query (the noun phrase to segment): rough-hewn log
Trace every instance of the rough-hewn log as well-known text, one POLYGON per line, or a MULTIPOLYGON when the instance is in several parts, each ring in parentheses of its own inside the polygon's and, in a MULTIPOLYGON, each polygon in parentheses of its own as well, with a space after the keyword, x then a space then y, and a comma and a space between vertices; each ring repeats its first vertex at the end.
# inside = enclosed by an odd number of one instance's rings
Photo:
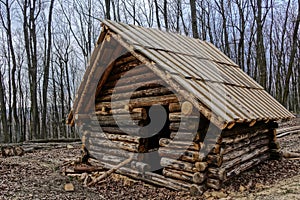
POLYGON ((217 179, 223 181, 226 179, 226 170, 222 168, 215 168, 212 167, 208 168, 208 177, 210 178, 217 179))
POLYGON ((184 141, 186 141, 191 142, 189 141, 199 142, 200 140, 200 134, 197 132, 193 133, 195 132, 171 132, 170 137, 172 139, 176 138, 176 139, 184 141))
MULTIPOLYGON (((163 105, 168 105, 169 103, 176 102, 178 101, 176 96, 172 94, 170 95, 160 96, 150 97, 146 97, 134 99, 131 99, 128 105, 131 108, 145 107, 149 107, 156 104, 163 105)), ((103 108, 101 107, 111 108, 111 102, 98 102, 100 103, 96 103, 95 108, 96 110, 100 110, 103 108)), ((126 101, 114 101, 115 108, 121 108, 128 104, 127 103, 126 101)))
POLYGON ((169 112, 171 113, 176 112, 180 112, 181 111, 181 107, 179 103, 170 103, 169 106, 169 112))
POLYGON ((169 168, 164 168, 162 173, 163 173, 164 176, 172 178, 181 180, 192 183, 196 183, 199 184, 204 182, 206 178, 206 175, 203 173, 195 172, 197 173, 192 173, 184 171, 177 170, 169 168))
POLYGON ((250 133, 240 134, 234 137, 226 137, 222 139, 222 144, 225 144, 238 143, 246 139, 248 139, 252 137, 254 137, 258 135, 264 135, 269 132, 269 129, 264 129, 262 130, 258 130, 254 133, 250 133))
POLYGON ((203 194, 206 190, 206 186, 204 185, 200 185, 195 184, 191 185, 191 186, 189 191, 192 196, 199 196, 203 194))
POLYGON ((121 67, 122 69, 122 71, 116 71, 112 70, 110 77, 108 78, 108 82, 113 82, 111 81, 117 80, 123 77, 124 76, 128 77, 136 75, 138 75, 151 72, 149 68, 148 68, 144 65, 137 65, 140 63, 135 62, 133 63, 128 63, 126 67, 126 65, 121 67), (128 67, 129 68, 131 68, 127 71, 124 71, 123 69, 128 67))
POLYGON ((182 170, 190 172, 197 172, 197 170, 194 164, 191 163, 178 160, 164 157, 162 157, 160 163, 161 166, 175 169, 180 170, 182 170))
MULTIPOLYGON (((120 149, 108 148, 96 146, 90 145, 92 146, 88 146, 87 149, 89 154, 97 153, 97 155, 101 157, 102 156, 107 155, 118 156, 124 158, 128 157, 128 155, 130 152, 120 149)), ((133 159, 137 161, 142 161, 144 158, 144 154, 134 154, 134 155, 133 159)))
POLYGON ((252 150, 258 149, 262 146, 267 146, 269 143, 269 139, 267 138, 268 139, 259 140, 254 143, 251 143, 248 145, 243 146, 240 148, 223 155, 223 161, 225 162, 233 159, 238 157, 242 157, 249 152, 254 151, 252 150))
POLYGON ((248 160, 248 161, 241 164, 237 166, 230 170, 227 170, 227 172, 226 176, 228 179, 234 176, 238 175, 242 172, 262 162, 266 161, 269 157, 270 156, 267 152, 266 154, 261 155, 255 158, 249 159, 248 160))
POLYGON ((223 157, 217 154, 218 155, 208 155, 207 157, 207 161, 209 165, 220 167, 222 165, 223 161, 223 157))
POLYGON ((199 143, 197 143, 190 141, 191 142, 183 141, 174 140, 166 138, 161 138, 159 141, 159 145, 163 147, 166 147, 178 149, 187 149, 195 151, 199 151, 201 148, 201 144, 199 143))
POLYGON ((208 163, 206 162, 196 162, 195 164, 195 168, 198 169, 196 170, 202 172, 206 170, 208 166, 208 163))
POLYGON ((101 111, 95 113, 96 117, 97 115, 98 120, 105 121, 110 121, 116 118, 122 120, 122 119, 124 120, 128 118, 128 114, 131 120, 145 120, 148 118, 147 111, 145 108, 134 108, 134 109, 130 111, 123 109, 114 110, 104 111, 105 112, 101 111))
POLYGON ((235 136, 239 135, 250 134, 250 135, 256 132, 258 131, 256 130, 271 129, 278 128, 278 124, 274 122, 267 123, 267 124, 262 122, 260 123, 257 122, 254 127, 249 127, 249 126, 245 124, 243 125, 236 125, 233 129, 229 130, 223 130, 222 133, 222 137, 226 137, 235 136))
POLYGON ((152 88, 159 87, 164 84, 163 83, 162 80, 148 80, 150 81, 141 80, 141 81, 136 83, 127 85, 119 86, 119 85, 112 88, 105 88, 102 92, 101 90, 101 95, 105 96, 107 95, 111 95, 114 91, 114 93, 118 93, 125 92, 134 91, 137 89, 148 89, 152 88))
POLYGON ((151 167, 149 164, 141 162, 132 161, 131 164, 131 168, 140 172, 143 172, 150 171, 151 167))
POLYGON ((242 147, 249 145, 251 143, 256 143, 256 142, 261 140, 268 139, 269 137, 269 136, 265 134, 266 135, 258 135, 248 138, 244 139, 244 140, 237 143, 228 144, 226 145, 222 145, 220 152, 221 155, 224 155, 236 150, 242 147))
POLYGON ((90 131, 89 136, 85 136, 90 138, 91 139, 97 138, 99 139, 117 141, 121 141, 140 144, 145 144, 147 142, 147 138, 143 138, 138 136, 128 135, 111 134, 107 133, 99 132, 91 132, 90 131))
POLYGON ((178 131, 180 127, 180 130, 185 130, 198 132, 197 131, 199 125, 199 121, 182 121, 180 122, 171 122, 169 126, 170 130, 173 131, 178 131))
POLYGON ((207 187, 217 190, 220 190, 222 186, 222 181, 221 181, 217 179, 208 178, 206 183, 207 187))
POLYGON ((121 85, 126 85, 133 84, 141 81, 142 80, 147 81, 157 79, 159 78, 152 72, 148 72, 148 73, 143 74, 130 77, 124 77, 118 80, 110 81, 112 82, 107 82, 105 83, 105 87, 114 87, 116 84, 121 85))
POLYGON ((192 114, 194 110, 194 106, 192 105, 193 104, 187 101, 186 101, 182 103, 181 107, 181 111, 183 115, 188 115, 192 114))
POLYGON ((188 121, 191 120, 195 121, 199 121, 200 119, 200 114, 199 116, 195 115, 188 116, 184 115, 180 112, 172 112, 174 113, 169 113, 169 121, 172 122, 188 121))
POLYGON ((96 102, 108 102, 112 100, 114 101, 123 100, 134 99, 143 97, 158 96, 163 95, 167 95, 172 94, 170 88, 162 87, 158 87, 156 88, 152 88, 143 90, 124 92, 126 93, 117 93, 111 94, 97 98, 96 102))
POLYGON ((98 146, 104 148, 118 148, 132 152, 145 152, 146 150, 144 145, 143 144, 139 144, 126 142, 119 142, 121 141, 115 142, 103 139, 93 138, 91 140, 91 138, 87 140, 87 143, 89 143, 89 145, 98 146))
POLYGON ((270 149, 269 148, 268 146, 264 146, 258 149, 254 149, 247 151, 245 151, 244 155, 240 157, 235 158, 235 159, 224 162, 222 167, 226 169, 226 170, 232 167, 242 163, 246 161, 254 158, 262 154, 269 154, 266 152, 270 149))
POLYGON ((193 151, 187 150, 184 151, 180 150, 172 149, 164 147, 160 147, 158 151, 161 156, 163 157, 167 157, 175 159, 178 159, 189 162, 195 162, 199 161, 200 162, 204 160, 206 156, 204 156, 206 155, 197 151, 193 151))

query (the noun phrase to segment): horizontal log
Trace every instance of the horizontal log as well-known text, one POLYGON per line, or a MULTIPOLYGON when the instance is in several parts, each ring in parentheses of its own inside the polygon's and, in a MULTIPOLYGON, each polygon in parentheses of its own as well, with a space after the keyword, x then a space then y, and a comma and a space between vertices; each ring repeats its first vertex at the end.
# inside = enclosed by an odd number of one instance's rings
MULTIPOLYGON (((127 119, 129 114, 129 117, 134 120, 145 120, 148 118, 147 111, 145 108, 135 108, 130 111, 123 109, 118 109, 106 111, 99 111, 94 114, 97 116, 98 120, 105 121, 110 121, 116 118, 121 120, 123 119, 127 119)), ((92 116, 94 116, 93 114, 92 116)))
POLYGON ((198 121, 199 123, 200 117, 200 113, 199 116, 195 115, 188 116, 184 115, 180 112, 172 112, 174 113, 169 113, 169 121, 172 122, 188 121, 190 120, 194 121, 198 121))
POLYGON ((111 134, 102 132, 90 132, 89 134, 89 138, 92 139, 96 138, 104 140, 106 139, 107 140, 118 141, 123 142, 121 141, 127 142, 141 144, 145 144, 147 142, 147 138, 143 138, 138 136, 128 135, 111 134))
POLYGON ((192 196, 200 196, 205 192, 207 188, 206 187, 204 184, 202 185, 193 184, 193 186, 192 184, 189 191, 192 196))
POLYGON ((87 142, 90 146, 98 146, 104 148, 118 148, 132 152, 145 152, 146 150, 144 145, 143 144, 139 144, 126 142, 122 142, 118 141, 119 142, 114 142, 109 140, 94 138, 90 139, 88 139, 87 142))
POLYGON ((222 181, 217 179, 207 178, 207 182, 206 183, 207 187, 217 190, 220 190, 222 186, 222 181))
POLYGON ((131 167, 131 169, 138 170, 136 171, 143 172, 150 171, 151 170, 151 166, 149 164, 141 162, 132 161, 130 165, 131 167))
POLYGON ((227 174, 226 175, 227 179, 229 179, 234 176, 236 176, 245 171, 257 165, 262 162, 266 161, 270 156, 267 152, 266 154, 261 155, 255 158, 249 159, 248 161, 241 164, 237 166, 230 170, 227 170, 227 174))
POLYGON ((209 178, 217 179, 222 181, 226 180, 226 170, 223 168, 217 168, 211 167, 209 168, 208 169, 208 173, 207 173, 209 178))
POLYGON ((240 148, 223 155, 223 161, 226 162, 233 159, 240 157, 241 157, 247 153, 248 152, 250 152, 256 149, 258 149, 262 146, 268 146, 269 142, 269 139, 268 138, 266 139, 259 140, 254 143, 251 143, 248 145, 243 146, 240 148))
POLYGON ((169 111, 170 113, 177 112, 181 112, 181 105, 180 104, 176 102, 177 103, 170 103, 169 106, 169 111))
POLYGON ((155 80, 158 79, 157 75, 152 72, 148 72, 148 73, 138 75, 129 77, 124 77, 118 80, 110 81, 112 82, 107 82, 105 83, 105 87, 113 87, 117 84, 120 85, 124 85, 133 84, 141 81, 142 80, 147 81, 151 80, 155 80))
POLYGON ((148 80, 150 81, 141 80, 140 82, 132 84, 126 85, 121 86, 121 85, 116 86, 112 88, 105 88, 101 91, 101 95, 103 96, 110 95, 113 93, 122 93, 132 91, 134 91, 138 89, 149 89, 153 88, 160 87, 164 84, 162 80, 148 80))
POLYGON ((139 65, 139 63, 137 62, 132 62, 134 63, 129 63, 124 66, 122 66, 123 70, 125 68, 129 69, 129 70, 115 71, 113 70, 108 80, 108 82, 113 82, 111 81, 117 80, 125 76, 127 77, 132 76, 138 75, 151 72, 149 68, 144 65, 139 65))
POLYGON ((180 122, 171 122, 169 126, 169 129, 172 131, 179 131, 179 129, 183 131, 184 130, 193 131, 197 132, 199 124, 199 121, 182 121, 180 122))
POLYGON ((199 142, 200 140, 200 134, 197 132, 171 132, 170 137, 172 139, 176 138, 176 140, 188 141, 189 142, 191 141, 195 142, 199 142))
POLYGON ((143 90, 131 91, 123 93, 119 93, 113 92, 115 93, 104 96, 100 96, 100 97, 96 99, 96 102, 110 102, 111 100, 115 101, 133 99, 145 97, 158 96, 173 94, 172 93, 171 88, 162 87, 159 87, 155 88, 145 89, 143 90))
POLYGON ((90 156, 98 160, 104 164, 105 163, 109 163, 113 165, 116 165, 124 161, 125 159, 126 161, 126 157, 115 156, 113 155, 109 155, 101 153, 100 153, 96 151, 89 150, 89 152, 90 156))
MULTIPOLYGON (((89 152, 96 153, 104 155, 109 155, 116 156, 124 158, 127 158, 130 153, 129 151, 123 150, 119 148, 106 148, 93 145, 89 145, 91 146, 87 146, 87 151, 88 149, 89 154, 92 154, 89 152)), ((133 156, 133 160, 140 161, 142 161, 144 158, 144 154, 134 154, 133 156)))
POLYGON ((255 142, 262 140, 267 139, 270 137, 266 134, 262 135, 257 135, 243 140, 237 143, 230 144, 224 145, 222 145, 220 152, 220 154, 224 155, 236 150, 242 147, 249 145, 251 143, 257 143, 255 142))
POLYGON ((194 164, 191 163, 178 160, 164 157, 162 157, 160 163, 161 166, 164 167, 171 168, 179 170, 183 170, 189 172, 197 172, 197 170, 194 164))
POLYGON ((250 127, 246 124, 239 125, 239 126, 237 125, 233 128, 230 130, 223 130, 222 133, 222 137, 224 138, 234 136, 232 137, 239 135, 249 134, 249 135, 253 134, 259 130, 267 129, 272 130, 270 129, 278 128, 278 124, 274 122, 268 123, 267 124, 263 122, 258 123, 258 121, 254 126, 250 127))
POLYGON ((220 167, 221 166, 223 162, 223 158, 222 156, 217 154, 218 155, 208 155, 207 157, 207 161, 209 165, 220 167))
POLYGON ((166 138, 161 138, 159 141, 159 145, 162 147, 166 147, 178 149, 186 149, 195 151, 199 151, 201 148, 201 144, 199 143, 183 141, 174 140, 166 138))
POLYGON ((247 139, 260 135, 266 135, 264 134, 269 133, 269 129, 265 129, 261 130, 257 130, 255 133, 247 133, 238 135, 234 137, 228 137, 222 138, 222 144, 227 144, 238 143, 246 139, 247 139))
POLYGON ((182 151, 183 150, 172 149, 164 147, 160 147, 158 151, 159 153, 162 157, 166 157, 175 159, 179 159, 184 161, 191 162, 193 163, 198 161, 201 162, 205 159, 206 156, 204 154, 197 151, 192 151, 188 150, 182 151))
MULTIPOLYGON (((159 96, 151 97, 146 97, 134 99, 131 99, 128 105, 126 101, 114 101, 115 108, 122 108, 126 105, 127 105, 131 108, 146 107, 150 107, 150 106, 159 104, 160 105, 168 105, 169 103, 176 102, 178 101, 176 96, 172 94, 172 95, 159 96)), ((100 110, 103 108, 101 107, 111 108, 111 103, 109 102, 98 102, 100 103, 96 103, 95 108, 96 110, 100 110)))
POLYGON ((177 170, 169 168, 164 168, 162 173, 163 173, 164 176, 172 178, 181 180, 192 183, 200 184, 204 182, 206 178, 206 175, 203 173, 198 173, 200 172, 193 173, 177 170))
POLYGON ((120 126, 124 127, 133 126, 142 126, 147 123, 148 122, 146 122, 142 120, 134 120, 118 119, 119 120, 113 119, 109 121, 107 120, 98 120, 98 118, 97 117, 93 117, 91 116, 89 120, 89 124, 90 123, 93 125, 100 125, 102 127, 108 126, 109 127, 116 127, 120 126))
POLYGON ((234 166, 239 165, 244 162, 252 159, 256 157, 261 155, 262 154, 270 154, 266 152, 268 152, 269 148, 268 146, 263 146, 258 149, 254 149, 247 151, 245 151, 245 154, 243 156, 235 158, 235 159, 224 162, 222 168, 225 168, 227 170, 234 167, 234 166))
POLYGON ((207 169, 208 165, 208 163, 206 162, 195 162, 195 168, 198 170, 196 171, 203 172, 207 169))

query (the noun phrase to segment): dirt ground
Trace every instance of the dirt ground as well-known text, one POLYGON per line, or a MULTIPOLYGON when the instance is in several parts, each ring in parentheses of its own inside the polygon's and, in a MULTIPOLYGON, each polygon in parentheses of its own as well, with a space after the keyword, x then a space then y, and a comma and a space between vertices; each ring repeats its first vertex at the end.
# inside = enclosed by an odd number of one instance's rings
MULTIPOLYGON (((21 157, 14 157, 4 158, 0 156, 0 199, 221 199, 276 199, 300 199, 300 160, 291 160, 283 159, 280 161, 271 160, 259 165, 226 183, 221 191, 216 192, 212 191, 208 191, 202 197, 191 197, 188 193, 174 191, 164 188, 160 188, 137 181, 126 178, 116 174, 106 179, 106 182, 92 187, 83 187, 83 183, 74 178, 66 177, 61 174, 61 169, 67 160, 73 159, 80 155, 80 145, 73 144, 74 148, 70 149, 66 147, 53 149, 36 151, 32 153, 28 153, 21 157), (71 192, 66 192, 63 186, 67 183, 72 183, 75 187, 75 191, 71 192)), ((283 150, 287 150, 300 153, 300 133, 291 135, 279 139, 283 150)))

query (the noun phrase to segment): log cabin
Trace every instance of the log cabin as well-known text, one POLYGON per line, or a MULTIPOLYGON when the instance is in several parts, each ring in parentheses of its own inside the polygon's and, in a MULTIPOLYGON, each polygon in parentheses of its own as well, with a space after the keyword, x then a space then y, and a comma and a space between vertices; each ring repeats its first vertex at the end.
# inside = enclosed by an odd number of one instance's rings
POLYGON ((210 43, 173 33, 110 21, 103 19, 102 30, 88 65, 75 99, 73 109, 68 116, 67 123, 72 126, 76 125, 80 130, 82 138, 83 148, 89 156, 97 159, 108 169, 131 157, 133 161, 118 169, 118 173, 155 184, 177 190, 186 190, 199 195, 207 188, 220 189, 223 183, 252 167, 268 159, 276 159, 280 158, 279 145, 276 140, 277 120, 294 118, 292 114, 279 103, 223 53, 210 43))

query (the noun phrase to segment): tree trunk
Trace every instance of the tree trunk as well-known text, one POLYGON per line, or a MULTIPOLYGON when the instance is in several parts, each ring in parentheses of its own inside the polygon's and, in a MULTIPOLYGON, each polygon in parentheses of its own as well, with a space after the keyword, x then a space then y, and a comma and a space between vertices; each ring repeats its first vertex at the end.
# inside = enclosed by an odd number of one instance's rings
POLYGON ((286 107, 287 105, 287 101, 288 97, 290 90, 289 92, 291 74, 292 74, 295 57, 297 52, 298 38, 298 32, 300 20, 300 0, 298 0, 298 12, 296 21, 293 33, 293 37, 292 42, 293 43, 290 57, 288 67, 287 75, 286 75, 284 91, 282 102, 286 107))
POLYGON ((197 18, 196 5, 196 1, 194 0, 190 0, 190 4, 191 16, 192 27, 193 37, 195 38, 199 38, 198 28, 197 23, 197 18))
POLYGON ((48 28, 47 26, 48 32, 48 40, 47 51, 45 57, 44 71, 43 86, 43 90, 42 94, 43 102, 42 121, 42 127, 41 132, 42 130, 41 138, 44 139, 48 137, 47 134, 47 128, 46 121, 48 108, 47 105, 48 89, 49 77, 50 59, 51 55, 52 35, 52 14, 54 2, 54 0, 51 0, 50 3, 48 18, 48 28))

